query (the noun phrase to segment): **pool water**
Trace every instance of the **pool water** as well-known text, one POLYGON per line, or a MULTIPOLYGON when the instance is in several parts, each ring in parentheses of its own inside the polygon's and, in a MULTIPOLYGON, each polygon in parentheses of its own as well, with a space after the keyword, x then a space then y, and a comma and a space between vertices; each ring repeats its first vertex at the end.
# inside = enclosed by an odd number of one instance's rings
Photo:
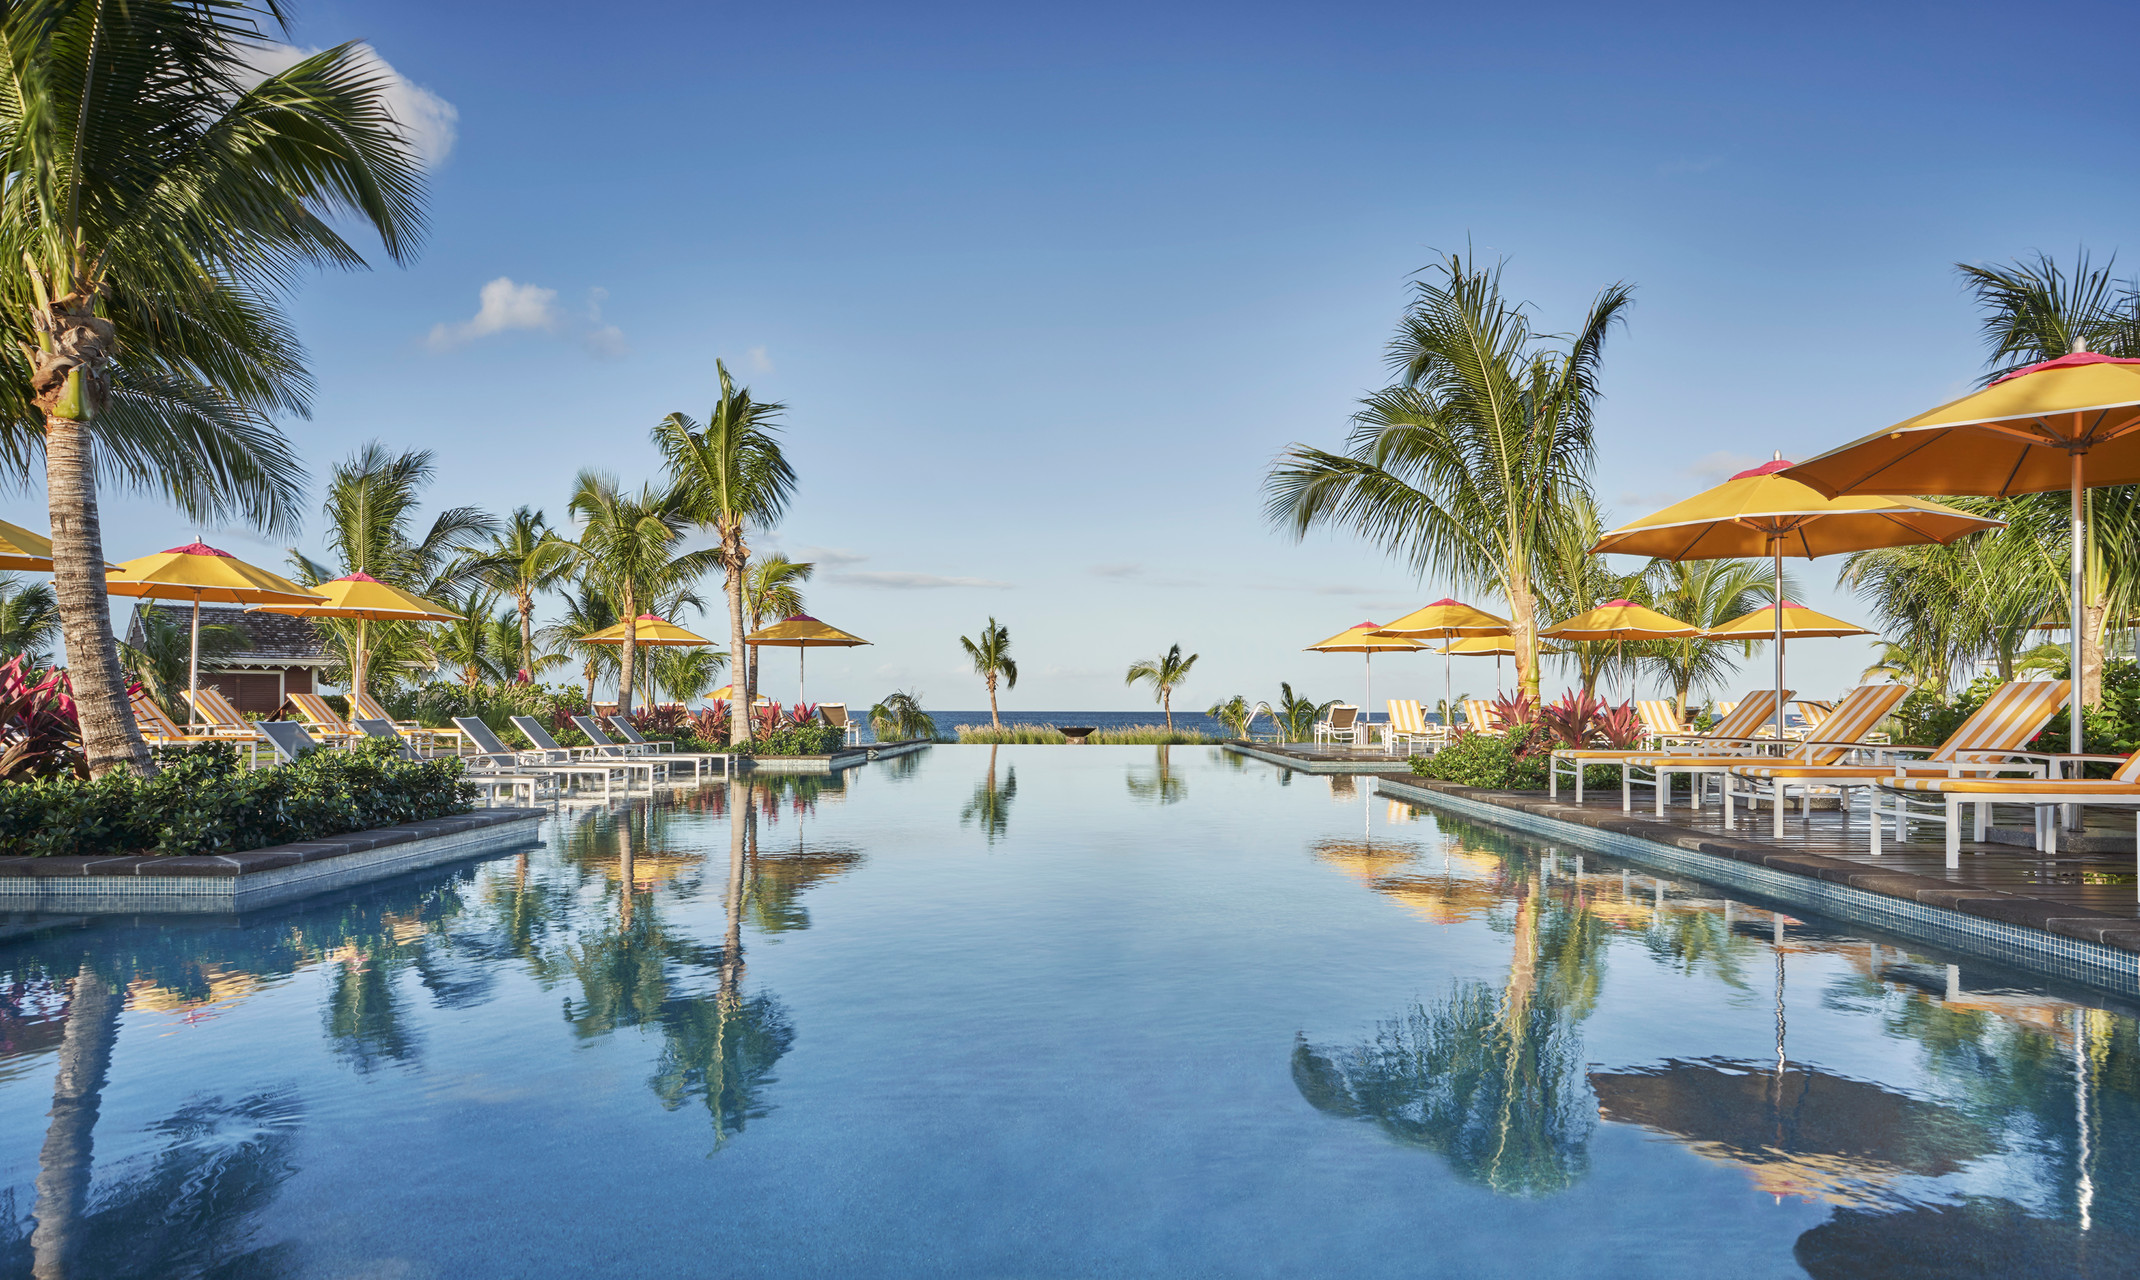
POLYGON ((558 816, 536 848, 240 919, 14 920, 0 956, 0 1276, 378 1278, 576 1276, 2108 1276, 2140 1273, 2140 1056, 2132 1010, 2108 997, 1668 876, 1371 797, 1368 783, 1285 773, 1211 748, 941 747, 830 779, 772 779, 558 816))

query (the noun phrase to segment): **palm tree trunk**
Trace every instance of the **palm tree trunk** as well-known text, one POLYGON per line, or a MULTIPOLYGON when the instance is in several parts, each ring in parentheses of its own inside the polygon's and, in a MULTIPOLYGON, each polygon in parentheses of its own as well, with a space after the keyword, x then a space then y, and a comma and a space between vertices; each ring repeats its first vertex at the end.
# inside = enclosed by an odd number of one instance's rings
POLYGON ((1530 585, 1527 566, 1511 564, 1503 588, 1511 609, 1511 625, 1518 690, 1534 699, 1540 698, 1540 677, 1535 597, 1530 585))
POLYGON ((1173 730, 1171 718, 1171 688, 1162 688, 1163 709, 1167 730, 1170 735, 1173 730))
POLYGON ((520 658, 520 669, 528 672, 532 680, 532 635, 532 594, 524 586, 516 590, 516 605, 520 616, 522 643, 520 658))
POLYGON ((69 677, 77 707, 85 757, 92 777, 123 767, 145 776, 154 772, 149 752, 131 713, 110 616, 89 430, 85 421, 46 415, 47 488, 54 566, 54 586, 69 663, 69 677))
POLYGON ((628 717, 632 711, 632 695, 637 673, 636 620, 638 616, 635 583, 625 582, 623 602, 626 623, 620 653, 618 713, 628 717))
POLYGON ((2104 660, 2103 634, 2108 605, 2100 599, 2085 606, 2083 610, 2084 625, 2081 640, 2081 663, 2078 678, 2081 701, 2084 706, 2097 706, 2101 704, 2104 660))
MULTIPOLYGON (((726 557, 726 579, 725 586, 731 625, 731 654, 744 655, 743 666, 751 667, 751 653, 744 640, 746 634, 743 592, 743 577, 745 557, 739 546, 726 557)), ((730 745, 738 746, 749 742, 752 736, 751 714, 754 694, 747 681, 743 699, 731 711, 730 745)))
POLYGON ((990 675, 987 679, 987 685, 991 709, 991 720, 993 729, 1000 731, 1001 727, 997 703, 997 681, 995 675, 990 675))
POLYGON ((70 1264, 80 1243, 91 1178, 92 1140, 123 1003, 120 992, 85 964, 79 971, 70 997, 47 1134, 40 1155, 32 1238, 33 1274, 39 1280, 59 1280, 77 1274, 70 1264))

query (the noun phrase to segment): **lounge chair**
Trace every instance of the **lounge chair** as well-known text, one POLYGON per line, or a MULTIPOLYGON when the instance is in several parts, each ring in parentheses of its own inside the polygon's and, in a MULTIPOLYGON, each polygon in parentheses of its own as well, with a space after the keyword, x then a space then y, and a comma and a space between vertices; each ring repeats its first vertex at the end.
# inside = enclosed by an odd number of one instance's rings
POLYGON ((632 758, 658 765, 662 768, 664 781, 673 771, 673 765, 689 759, 694 769, 694 779, 702 776, 704 761, 697 753, 660 752, 655 744, 643 740, 618 742, 608 737, 599 721, 588 715, 572 715, 571 720, 596 748, 596 758, 632 758))
POLYGON ((1691 732, 1678 715, 1675 700, 1667 699, 1637 700, 1635 707, 1638 718, 1643 727, 1646 745, 1656 744, 1691 732))
POLYGON ((361 717, 386 721, 393 724, 402 735, 418 742, 427 742, 434 747, 444 745, 459 751, 463 741, 456 730, 429 728, 413 720, 395 719, 371 693, 350 694, 351 718, 361 717))
POLYGON ((1384 745, 1394 754, 1401 743, 1408 752, 1420 744, 1438 745, 1442 739, 1438 726, 1431 726, 1427 723, 1421 704, 1416 700, 1404 700, 1390 699, 1387 704, 1390 719, 1384 733, 1384 745))
POLYGON ((568 758, 562 762, 544 762, 544 752, 516 752, 504 745, 486 723, 476 717, 454 717, 454 725, 463 738, 476 749, 468 758, 480 762, 480 767, 496 770, 502 773, 518 772, 570 781, 575 787, 580 778, 600 778, 605 800, 609 797, 613 772, 605 764, 572 764, 568 758))
POLYGON ((627 790, 631 789, 631 778, 634 771, 644 770, 650 790, 654 788, 657 769, 665 776, 667 769, 656 761, 626 758, 612 745, 607 756, 600 747, 566 748, 557 743, 540 721, 529 715, 516 715, 510 718, 514 725, 544 757, 546 762, 585 763, 598 757, 602 766, 623 772, 627 790))
POLYGON ((1907 823, 1932 816, 1913 812, 1911 806, 1932 795, 1944 808, 1946 867, 1959 868, 1960 808, 1964 803, 1976 805, 1976 837, 1982 840, 1990 807, 2000 803, 2032 806, 2035 814, 2035 849, 2047 855, 2057 853, 2058 806, 2124 806, 2136 810, 2136 856, 2140 856, 2140 750, 2127 757, 2094 756, 2062 757, 2071 762, 2117 762, 2120 766, 2109 779, 2063 778, 1907 778, 1881 782, 1875 794, 1875 830, 1882 815, 1877 799, 1883 793, 1893 796, 1898 841, 1906 838, 1907 823))
MULTIPOLYGON (((1781 808, 1794 788, 1802 794, 1831 788, 1842 793, 1845 825, 1849 820, 1850 791, 1857 789, 1873 792, 1870 852, 1877 854, 1880 846, 1878 794, 1874 789, 1884 782, 1918 778, 1986 777, 2025 771, 2040 779, 2047 772, 2052 757, 2022 751, 2063 705, 2069 685, 2067 681, 2025 681, 2006 684, 1994 691, 1984 704, 1936 748, 1879 746, 1858 747, 1861 760, 1824 765, 1782 761, 1734 766, 1725 775, 1725 824, 1732 823, 1734 800, 1743 797, 1754 806, 1765 800, 1781 808)), ((1987 814, 1980 807, 1977 820, 1981 829, 1987 814)))
MULTIPOLYGON (((1835 709, 1820 740, 1803 741, 1782 759, 1787 762, 1815 766, 1837 763, 1851 749, 1865 744, 1865 736, 1883 720, 1908 691, 1906 686, 1893 683, 1856 687, 1835 709)), ((1655 812, 1660 817, 1665 816, 1672 775, 1685 773, 1693 779, 1691 804, 1699 809, 1706 777, 1723 778, 1730 770, 1748 762, 1744 754, 1694 755, 1675 753, 1628 761, 1629 773, 1646 765, 1654 771, 1650 784, 1656 789, 1655 812)), ((1779 839, 1782 834, 1782 809, 1777 809, 1775 833, 1779 839)), ((1810 805, 1810 800, 1802 796, 1802 805, 1810 805)))
POLYGON ((626 717, 616 715, 608 718, 609 725, 625 743, 649 747, 662 758, 689 759, 696 761, 720 760, 722 776, 727 776, 734 762, 728 753, 708 752, 678 752, 674 743, 666 740, 650 740, 641 735, 626 717))
POLYGON ((1327 717, 1314 726, 1314 741, 1318 743, 1329 741, 1334 743, 1342 739, 1349 743, 1358 744, 1357 726, 1359 707, 1341 703, 1331 706, 1327 717))
POLYGON ((1556 798, 1560 772, 1564 764, 1572 770, 1577 804, 1584 798, 1584 768, 1595 763, 1620 767, 1623 811, 1631 811, 1632 786, 1648 784, 1634 777, 1635 761, 1666 755, 1713 756, 1731 754, 1752 756, 1762 740, 1754 736, 1757 723, 1771 715, 1777 702, 1775 691, 1757 691, 1735 705, 1733 712, 1717 722, 1709 733, 1669 733, 1658 735, 1651 745, 1634 749, 1563 748, 1552 751, 1549 761, 1549 798, 1556 798))
MULTIPOLYGON (((494 801, 498 789, 502 787, 513 797, 524 789, 531 804, 538 802, 543 784, 547 782, 555 787, 555 780, 539 772, 523 771, 510 772, 486 768, 464 767, 463 776, 466 781, 484 789, 487 801, 494 801)), ((422 759, 412 742, 389 721, 360 717, 354 722, 357 729, 368 738, 397 742, 403 758, 414 761, 422 759)))
POLYGON ((270 743, 282 763, 294 763, 302 757, 320 749, 322 744, 312 737, 303 724, 287 721, 261 722, 258 728, 260 735, 270 743))
POLYGON ((1464 699, 1462 703, 1466 732, 1481 734, 1505 734, 1506 730, 1499 725, 1493 702, 1485 699, 1464 699))
POLYGON ((851 744, 859 742, 859 725, 848 713, 845 703, 819 703, 819 713, 825 723, 842 731, 844 742, 851 744))
POLYGON ((195 712, 206 722, 206 730, 215 735, 252 741, 258 741, 258 733, 254 722, 247 720, 215 686, 202 686, 187 695, 195 712))
POLYGON ((237 740, 230 735, 208 733, 190 734, 171 720, 159 704, 144 691, 138 689, 129 697, 137 725, 150 746, 174 746, 191 747, 217 742, 232 742, 237 740))
POLYGON ((291 693, 286 696, 284 706, 287 710, 294 710, 310 729, 329 741, 346 743, 362 737, 360 732, 346 722, 321 695, 305 693, 291 693))

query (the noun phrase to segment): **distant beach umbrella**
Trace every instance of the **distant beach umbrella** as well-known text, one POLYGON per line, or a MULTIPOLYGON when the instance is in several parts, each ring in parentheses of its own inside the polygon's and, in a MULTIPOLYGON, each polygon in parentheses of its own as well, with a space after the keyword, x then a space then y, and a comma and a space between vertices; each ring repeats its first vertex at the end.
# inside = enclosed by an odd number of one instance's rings
POLYGON ((784 619, 745 636, 746 645, 798 648, 799 703, 807 702, 804 660, 808 647, 853 647, 872 643, 807 615, 798 614, 784 619))
POLYGON ((1366 694, 1363 715, 1368 719, 1372 719, 1372 655, 1377 652, 1416 652, 1425 647, 1416 640, 1387 634, 1376 622, 1364 621, 1326 639, 1305 647, 1304 651, 1331 653, 1362 653, 1366 666, 1366 694))
MULTIPOLYGON (((1509 634, 1512 625, 1509 621, 1452 598, 1443 597, 1397 619, 1381 630, 1382 634, 1417 640, 1471 638, 1509 634)), ((1445 709, 1453 696, 1448 651, 1445 647, 1445 709)))

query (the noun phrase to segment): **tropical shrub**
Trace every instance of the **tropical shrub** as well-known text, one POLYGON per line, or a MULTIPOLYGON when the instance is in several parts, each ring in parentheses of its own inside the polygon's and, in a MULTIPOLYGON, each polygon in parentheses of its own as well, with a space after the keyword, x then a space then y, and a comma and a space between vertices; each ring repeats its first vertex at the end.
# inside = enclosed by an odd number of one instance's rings
POLYGON ((1295 695, 1289 683, 1281 682, 1281 700, 1275 704, 1267 703, 1259 704, 1258 710, 1269 714, 1277 725, 1281 742, 1288 743, 1312 740, 1315 725, 1338 701, 1332 700, 1318 704, 1308 697, 1295 695))
POLYGON ((917 739, 935 739, 937 732, 935 721, 922 708, 916 695, 910 691, 895 691, 873 706, 870 712, 870 721, 876 737, 884 742, 917 739))
POLYGON ((36 856, 115 854, 179 855, 228 853, 467 812, 475 797, 458 759, 408 760, 391 743, 367 742, 346 751, 318 751, 276 769, 249 770, 241 766, 235 745, 215 744, 167 753, 156 776, 145 778, 117 769, 94 781, 69 774, 0 786, 0 854, 36 856))
POLYGON ((511 715, 534 715, 556 730, 569 727, 569 715, 588 713, 589 706, 583 689, 509 682, 457 683, 431 683, 391 693, 381 700, 397 718, 410 719, 431 728, 446 727, 454 716, 477 717, 501 733, 508 729, 511 715))
POLYGON ((1538 728, 1527 726, 1506 734, 1459 732, 1452 742, 1431 756, 1413 756, 1409 763, 1414 775, 1450 782, 1465 786, 1497 790, 1534 790, 1546 787, 1550 742, 1538 728))
POLYGON ((81 749, 78 717, 67 676, 63 671, 28 673, 19 654, 0 666, 0 782, 63 776, 87 777, 86 762, 81 749))

